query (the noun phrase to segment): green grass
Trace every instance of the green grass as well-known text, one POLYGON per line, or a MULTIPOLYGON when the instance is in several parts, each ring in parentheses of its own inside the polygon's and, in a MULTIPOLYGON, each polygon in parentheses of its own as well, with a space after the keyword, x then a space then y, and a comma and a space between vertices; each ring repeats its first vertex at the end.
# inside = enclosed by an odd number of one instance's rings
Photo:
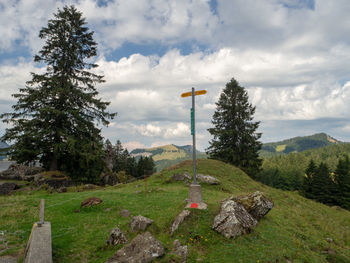
POLYGON ((0 231, 5 231, 9 249, 1 253, 22 256, 34 221, 38 221, 38 207, 41 197, 46 201, 45 219, 51 222, 54 262, 105 262, 122 246, 106 247, 105 242, 110 232, 115 226, 119 226, 126 234, 130 242, 137 234, 129 231, 129 218, 119 217, 120 209, 128 209, 134 215, 141 215, 154 219, 154 224, 148 229, 165 246, 167 255, 156 262, 172 262, 173 256, 170 255, 173 240, 178 239, 189 246, 189 255, 188 262, 248 262, 316 262, 350 262, 350 212, 339 208, 326 206, 304 198, 293 192, 287 192, 271 188, 254 181, 237 168, 215 160, 198 160, 198 172, 212 175, 221 180, 222 184, 217 186, 202 185, 203 199, 208 205, 208 210, 194 210, 171 238, 168 231, 175 216, 183 210, 184 200, 188 194, 188 187, 182 183, 169 183, 167 179, 175 173, 192 172, 192 163, 188 161, 165 170, 147 179, 147 188, 151 191, 146 194, 144 181, 138 181, 125 185, 104 188, 93 191, 49 194, 43 191, 29 193, 25 192, 6 197, 0 197, 0 231), (250 193, 257 190, 261 191, 274 201, 275 206, 250 234, 234 239, 227 239, 211 229, 214 218, 220 208, 220 201, 228 196, 250 193), (103 203, 98 206, 80 209, 80 202, 91 195, 102 199, 103 203), (322 252, 330 248, 335 251, 337 255, 329 255, 322 252), (328 243, 325 238, 332 238, 334 242, 328 243), (74 213, 78 208, 80 213, 74 213), (105 210, 111 208, 110 212, 105 210))

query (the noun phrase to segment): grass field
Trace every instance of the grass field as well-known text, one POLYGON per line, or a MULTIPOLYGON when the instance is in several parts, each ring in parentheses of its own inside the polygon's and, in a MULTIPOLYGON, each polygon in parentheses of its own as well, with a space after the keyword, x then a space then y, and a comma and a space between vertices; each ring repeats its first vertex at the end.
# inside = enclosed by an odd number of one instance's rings
POLYGON ((67 193, 49 193, 43 190, 38 192, 23 192, 0 197, 0 245, 0 255, 16 255, 22 258, 33 222, 38 221, 38 208, 40 199, 44 198, 46 202, 45 219, 51 222, 54 262, 105 262, 122 246, 112 247, 105 246, 105 242, 111 230, 118 225, 123 230, 130 241, 136 234, 129 231, 129 218, 119 217, 120 209, 127 209, 134 215, 142 215, 155 220, 149 230, 166 248, 166 255, 156 262, 175 262, 170 254, 173 240, 178 239, 189 246, 189 257, 187 262, 304 262, 350 262, 350 212, 336 207, 329 207, 304 198, 293 192, 287 192, 271 188, 254 181, 237 168, 215 160, 198 160, 198 172, 213 175, 223 182, 217 186, 203 185, 203 199, 208 205, 208 209, 203 211, 193 210, 191 214, 175 233, 173 237, 169 236, 168 231, 175 216, 183 210, 184 200, 188 194, 188 187, 182 183, 171 183, 168 179, 175 173, 192 172, 192 163, 188 161, 165 170, 147 179, 147 188, 149 192, 145 194, 145 181, 138 181, 128 184, 77 193, 74 187, 67 193), (274 201, 275 206, 250 234, 234 239, 227 239, 211 229, 214 217, 219 212, 221 200, 229 196, 250 193, 257 190, 261 191, 274 201), (104 202, 96 207, 80 208, 81 201, 92 196, 100 197, 104 202))

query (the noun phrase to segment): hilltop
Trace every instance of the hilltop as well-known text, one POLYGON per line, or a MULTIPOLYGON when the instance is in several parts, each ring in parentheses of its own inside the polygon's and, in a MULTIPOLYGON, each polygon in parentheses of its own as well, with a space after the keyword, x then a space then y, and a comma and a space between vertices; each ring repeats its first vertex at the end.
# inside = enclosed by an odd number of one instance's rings
POLYGON ((337 144, 341 144, 342 142, 335 139, 325 133, 320 133, 309 136, 296 137, 277 142, 265 143, 262 148, 260 152, 260 156, 264 157, 268 157, 270 156, 288 154, 292 152, 302 152, 306 150, 324 147, 325 146, 337 144))
MULTIPOLYGON (((148 229, 164 246, 167 252, 171 251, 173 241, 178 238, 181 243, 188 245, 189 253, 188 262, 232 263, 237 262, 302 262, 317 263, 338 262, 342 263, 350 262, 350 212, 338 207, 330 207, 304 198, 295 192, 291 192, 275 189, 254 181, 238 168, 215 160, 198 160, 198 172, 214 176, 221 181, 222 185, 202 185, 203 199, 208 205, 208 210, 192 210, 192 213, 171 237, 167 234, 176 215, 180 213, 184 207, 184 200, 188 195, 188 186, 181 182, 172 182, 168 179, 175 173, 179 174, 192 171, 192 161, 185 161, 147 178, 147 195, 145 191, 145 185, 143 181, 80 192, 81 188, 70 187, 67 193, 55 193, 51 194, 44 190, 37 192, 29 192, 23 191, 11 196, 0 196, 0 214, 1 230, 5 234, 1 237, 8 242, 8 249, 0 254, 23 255, 33 222, 38 220, 38 205, 41 198, 45 198, 46 202, 45 219, 51 222, 54 262, 106 262, 121 246, 114 247, 106 246, 105 242, 111 230, 117 225, 125 233, 129 241, 137 235, 131 231, 129 225, 130 218, 120 217, 121 209, 127 209, 134 215, 142 215, 154 220, 154 224, 148 229), (230 196, 251 193, 258 190, 274 201, 274 207, 249 234, 229 240, 211 229, 212 223, 220 208, 220 201, 230 196), (104 200, 99 206, 80 209, 80 204, 85 198, 95 196, 104 200)), ((177 262, 168 254, 156 262, 177 262)))
MULTIPOLYGON (((170 166, 181 162, 185 160, 192 160, 192 145, 178 146, 171 144, 170 145, 148 148, 141 148, 135 149, 130 152, 131 156, 138 158, 138 157, 143 156, 152 157, 155 163, 157 171, 160 171, 165 168, 170 166)), ((206 158, 206 154, 196 150, 197 158, 206 158)))

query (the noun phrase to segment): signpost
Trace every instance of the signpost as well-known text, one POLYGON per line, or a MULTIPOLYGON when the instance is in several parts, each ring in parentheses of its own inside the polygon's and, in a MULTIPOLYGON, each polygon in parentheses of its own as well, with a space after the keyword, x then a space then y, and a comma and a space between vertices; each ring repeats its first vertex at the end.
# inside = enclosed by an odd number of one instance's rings
MULTIPOLYGON (((201 90, 197 91, 196 92, 194 87, 192 87, 192 91, 181 94, 181 97, 187 97, 191 96, 192 98, 191 119, 191 134, 193 138, 193 183, 190 187, 190 202, 193 203, 201 203, 202 201, 201 193, 201 189, 200 185, 197 184, 196 175, 196 147, 195 126, 195 96, 198 95, 203 95, 207 93, 207 91, 205 90, 201 90)), ((190 203, 191 207, 194 207, 191 205, 190 203)))

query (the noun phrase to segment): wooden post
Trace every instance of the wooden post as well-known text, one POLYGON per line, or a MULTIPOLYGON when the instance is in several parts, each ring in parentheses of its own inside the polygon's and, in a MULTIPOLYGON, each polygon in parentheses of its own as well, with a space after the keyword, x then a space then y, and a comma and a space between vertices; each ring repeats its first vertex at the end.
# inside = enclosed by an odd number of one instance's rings
POLYGON ((44 211, 45 201, 46 200, 42 199, 41 198, 40 207, 39 221, 38 226, 41 227, 44 223, 44 211))

